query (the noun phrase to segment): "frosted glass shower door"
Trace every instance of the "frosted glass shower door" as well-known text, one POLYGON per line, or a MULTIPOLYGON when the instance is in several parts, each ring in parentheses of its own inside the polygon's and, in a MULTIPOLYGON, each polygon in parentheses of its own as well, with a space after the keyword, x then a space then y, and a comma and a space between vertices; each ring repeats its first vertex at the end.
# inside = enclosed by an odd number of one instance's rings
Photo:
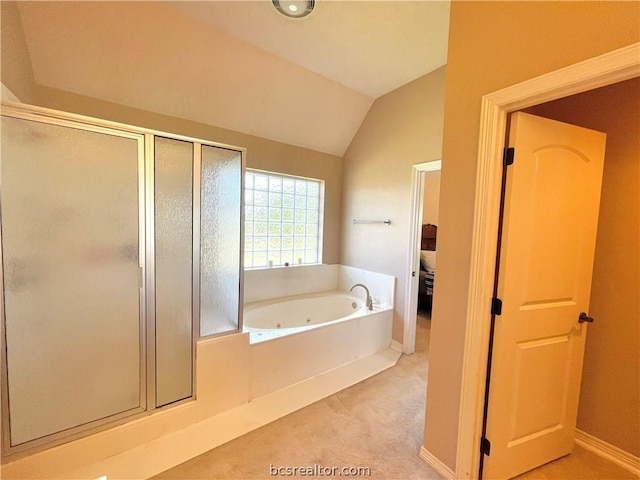
POLYGON ((240 306, 242 302, 240 292, 241 276, 241 228, 242 194, 242 152, 211 146, 203 145, 201 167, 201 206, 200 313, 200 335, 205 336, 233 331, 239 328, 240 306))
POLYGON ((2 246, 8 392, 11 447, 65 431, 145 410, 142 380, 141 297, 139 264, 140 240, 140 171, 143 149, 143 136, 59 121, 54 123, 3 116, 2 120, 1 169, 2 246))
POLYGON ((163 406, 192 396, 193 324, 192 316, 193 302, 193 258, 193 167, 194 143, 160 137, 155 137, 155 254, 156 362, 156 407, 163 406))

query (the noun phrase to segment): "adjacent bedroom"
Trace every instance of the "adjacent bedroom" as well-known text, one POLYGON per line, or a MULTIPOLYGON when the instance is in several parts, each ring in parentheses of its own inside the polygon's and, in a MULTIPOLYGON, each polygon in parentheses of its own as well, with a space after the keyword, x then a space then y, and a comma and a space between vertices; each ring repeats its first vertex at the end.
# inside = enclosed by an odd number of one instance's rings
POLYGON ((436 266, 436 255, 437 233, 441 170, 424 172, 424 190, 422 224, 421 232, 420 253, 419 288, 418 292, 418 313, 430 317, 431 312, 436 266))

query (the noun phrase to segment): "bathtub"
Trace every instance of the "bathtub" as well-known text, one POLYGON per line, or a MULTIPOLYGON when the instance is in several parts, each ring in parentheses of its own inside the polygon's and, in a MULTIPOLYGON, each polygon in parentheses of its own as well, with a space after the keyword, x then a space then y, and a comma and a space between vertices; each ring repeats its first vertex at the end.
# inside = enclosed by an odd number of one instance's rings
POLYGON ((368 310, 364 301, 364 292, 356 292, 362 296, 338 290, 332 290, 252 302, 244 305, 243 332, 249 336, 250 362, 250 385, 249 398, 254 399, 293 384, 355 361, 359 359, 388 348, 391 342, 392 316, 392 306, 385 304, 374 304, 374 310, 368 310))
POLYGON ((293 334, 367 315, 371 312, 366 307, 363 299, 353 295, 338 291, 330 291, 282 298, 253 303, 245 306, 243 321, 243 331, 250 333, 250 343, 256 343, 293 334))

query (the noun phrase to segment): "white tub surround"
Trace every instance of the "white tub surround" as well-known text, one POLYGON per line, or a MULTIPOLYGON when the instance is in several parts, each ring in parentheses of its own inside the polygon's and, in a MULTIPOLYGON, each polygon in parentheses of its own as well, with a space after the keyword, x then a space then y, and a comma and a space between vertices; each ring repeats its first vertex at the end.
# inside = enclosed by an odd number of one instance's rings
MULTIPOLYGON (((336 290, 348 292, 353 285, 361 283, 367 286, 375 304, 379 309, 394 308, 395 277, 387 275, 346 266, 333 264, 328 265, 297 266, 251 270, 244 271, 244 301, 245 305, 255 302, 278 298, 336 290)), ((364 291, 359 288, 351 292, 357 296, 364 299, 364 291)))
POLYGON ((333 290, 337 289, 339 272, 344 267, 337 265, 322 265, 281 267, 249 270, 244 271, 244 302, 245 306, 250 303, 282 297, 286 297, 333 290))
POLYGON ((391 343, 393 309, 394 277, 338 265, 319 265, 245 271, 245 331, 250 334, 252 365, 250 398, 256 398, 305 379, 349 363, 388 348, 391 343), (366 293, 362 288, 350 290, 357 283, 365 284, 374 300, 374 311, 369 311, 365 305, 366 293), (252 292, 248 288, 259 288, 261 293, 252 292), (310 291, 310 285, 324 291, 310 291))
POLYGON ((393 310, 394 277, 338 265, 316 265, 245 271, 245 286, 244 328, 250 335, 252 361, 250 398, 257 398, 289 385, 376 353, 390 347, 393 310), (369 311, 365 305, 366 293, 361 287, 350 292, 351 287, 358 282, 367 286, 374 300, 374 311, 369 311))
POLYGON ((345 320, 341 320, 293 334, 257 343, 251 345, 251 367, 250 398, 254 399, 320 374, 369 356, 386 349, 390 346, 392 322, 392 310, 387 310, 345 320))
MULTIPOLYGON (((384 310, 388 309, 393 310, 394 306, 395 286, 396 279, 392 276, 341 265, 338 268, 338 282, 337 289, 343 291, 350 291, 352 286, 359 283, 367 286, 373 301, 374 310, 384 310)), ((360 288, 355 288, 352 293, 364 299, 364 291, 360 288)))

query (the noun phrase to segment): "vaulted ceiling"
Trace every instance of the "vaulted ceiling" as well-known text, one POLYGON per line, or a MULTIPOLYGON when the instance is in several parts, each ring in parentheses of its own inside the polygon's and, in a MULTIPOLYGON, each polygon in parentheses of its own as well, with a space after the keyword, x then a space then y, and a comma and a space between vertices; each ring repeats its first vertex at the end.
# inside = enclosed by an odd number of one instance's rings
POLYGON ((375 99, 445 64, 449 16, 449 1, 373 1, 317 0, 315 10, 305 18, 291 19, 278 14, 270 0, 236 1, 117 2, 19 2, 18 7, 36 84, 176 117, 188 119, 341 156, 348 146, 375 99))

